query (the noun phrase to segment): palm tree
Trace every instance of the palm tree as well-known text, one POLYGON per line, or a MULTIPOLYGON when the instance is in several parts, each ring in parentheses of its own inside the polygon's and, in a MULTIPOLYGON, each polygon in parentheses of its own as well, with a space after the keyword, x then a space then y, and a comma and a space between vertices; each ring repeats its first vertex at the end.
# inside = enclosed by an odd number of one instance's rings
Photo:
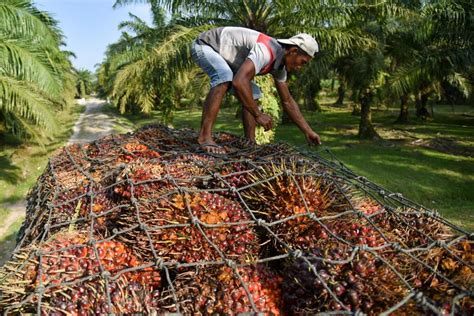
POLYGON ((3 0, 0 4, 0 121, 9 131, 21 136, 32 135, 37 135, 37 130, 33 127, 37 125, 47 130, 53 130, 55 123, 54 117, 51 110, 58 105, 63 105, 68 94, 63 90, 66 86, 70 87, 72 78, 71 65, 68 59, 68 53, 60 50, 62 43, 62 35, 55 21, 45 12, 37 10, 29 0, 3 0))
MULTIPOLYGON (((117 0, 114 6, 119 6, 137 2, 148 3, 152 6, 162 6, 175 15, 176 29, 170 29, 168 35, 162 39, 147 61, 123 69, 123 78, 129 77, 154 78, 169 78, 169 74, 173 74, 194 67, 189 56, 188 50, 190 42, 202 31, 211 27, 231 25, 252 28, 272 35, 276 37, 288 37, 302 31, 313 34, 329 53, 313 62, 311 67, 298 77, 303 82, 305 103, 311 106, 315 106, 314 97, 317 92, 318 83, 324 71, 328 69, 334 57, 347 53, 351 47, 359 45, 366 46, 373 46, 372 40, 359 30, 346 27, 351 19, 353 8, 349 6, 340 6, 337 1, 330 1, 323 4, 319 1, 257 0, 209 0, 205 1, 167 0, 150 0, 146 1, 130 0, 117 0)), ((143 85, 127 87, 124 79, 120 85, 122 92, 133 90, 146 95, 143 85)), ((270 100, 262 100, 263 104, 278 106, 278 103, 270 100)), ((274 98, 273 93, 267 94, 263 98, 274 98)), ((277 114, 279 109, 264 109, 277 114)))
POLYGON ((94 80, 92 72, 86 69, 85 69, 76 70, 77 79, 76 82, 76 96, 80 98, 84 98, 86 96, 91 94, 93 90, 93 86, 94 80))
MULTIPOLYGON (((380 138, 372 123, 371 112, 371 105, 377 97, 381 101, 391 94, 387 86, 388 78, 399 66, 400 61, 409 58, 409 54, 406 48, 408 44, 402 42, 412 35, 413 29, 412 25, 420 20, 416 9, 419 5, 418 1, 404 0, 371 5, 364 3, 357 5, 351 23, 353 28, 358 29, 373 40, 374 46, 359 47, 350 53, 336 59, 333 66, 343 84, 347 84, 352 90, 361 106, 358 138, 371 139, 380 138)), ((407 96, 402 94, 397 94, 401 98, 402 106, 406 106, 407 96)))
MULTIPOLYGON (((411 30, 405 34, 406 43, 410 43, 409 47, 405 46, 404 53, 397 54, 399 65, 392 75, 391 82, 392 89, 404 100, 410 94, 414 94, 416 103, 418 117, 425 118, 430 115, 426 107, 429 95, 433 93, 442 94, 442 83, 447 82, 456 87, 467 97, 472 89, 469 78, 474 62, 474 43, 473 39, 474 31, 474 5, 472 1, 454 0, 431 2, 420 9, 419 20, 411 25, 411 30)), ((406 121, 407 109, 402 106, 399 121, 406 121)))
POLYGON ((126 111, 140 111, 147 113, 156 108, 162 109, 164 113, 170 114, 162 104, 168 100, 173 100, 177 98, 168 94, 181 95, 182 86, 176 83, 183 80, 180 72, 191 69, 189 61, 185 57, 188 53, 188 43, 201 31, 176 25, 174 19, 167 23, 165 17, 165 12, 156 4, 151 4, 153 23, 150 27, 147 23, 134 15, 130 15, 131 20, 120 23, 120 27, 123 31, 122 35, 118 42, 109 45, 106 54, 106 58, 99 68, 98 75, 99 84, 101 88, 116 104, 122 113, 126 111), (169 71, 169 67, 175 70, 180 69, 180 71, 169 71), (167 37, 167 41, 162 40, 167 37))

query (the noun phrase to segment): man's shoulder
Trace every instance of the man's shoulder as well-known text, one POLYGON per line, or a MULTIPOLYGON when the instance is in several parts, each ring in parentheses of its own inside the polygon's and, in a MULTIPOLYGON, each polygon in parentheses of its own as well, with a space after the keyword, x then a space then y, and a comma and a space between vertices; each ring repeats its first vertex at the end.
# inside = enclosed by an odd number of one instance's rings
POLYGON ((240 36, 249 37, 247 36, 253 37, 257 37, 262 33, 255 30, 243 27, 227 26, 228 27, 223 27, 223 33, 233 36, 240 36))

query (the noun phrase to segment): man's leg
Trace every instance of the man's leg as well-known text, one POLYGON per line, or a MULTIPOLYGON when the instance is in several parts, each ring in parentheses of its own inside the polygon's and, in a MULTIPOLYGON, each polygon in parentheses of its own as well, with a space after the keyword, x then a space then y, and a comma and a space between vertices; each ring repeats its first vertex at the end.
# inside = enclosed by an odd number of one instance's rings
POLYGON ((203 110, 201 122, 201 129, 198 138, 198 142, 205 151, 212 153, 225 153, 224 149, 216 144, 212 137, 212 130, 224 96, 231 84, 233 77, 233 73, 230 67, 222 57, 209 46, 200 44, 193 42, 191 51, 193 60, 197 63, 210 78, 211 88, 206 98, 203 110))
POLYGON ((256 122, 254 116, 244 107, 243 106, 242 115, 242 120, 244 129, 244 133, 245 137, 250 145, 254 145, 256 143, 255 138, 256 122))
POLYGON ((198 140, 199 144, 201 144, 202 148, 208 152, 215 153, 225 153, 225 150, 216 144, 212 137, 212 129, 216 120, 218 114, 224 97, 232 82, 224 82, 212 88, 209 92, 206 98, 203 110, 201 122, 201 129, 199 133, 198 140))
MULTIPOLYGON (((244 128, 244 134, 247 140, 247 145, 252 146, 256 144, 255 134, 256 128, 256 121, 253 115, 243 106, 242 115, 242 120, 244 128)), ((254 99, 258 101, 262 96, 262 94, 260 89, 253 81, 251 82, 252 92, 254 99)))

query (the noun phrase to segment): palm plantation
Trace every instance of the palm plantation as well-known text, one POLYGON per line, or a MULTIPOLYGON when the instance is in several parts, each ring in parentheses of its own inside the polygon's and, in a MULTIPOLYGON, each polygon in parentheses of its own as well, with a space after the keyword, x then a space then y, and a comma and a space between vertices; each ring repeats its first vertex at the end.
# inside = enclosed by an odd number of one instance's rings
POLYGON ((116 26, 121 36, 107 46, 103 58, 93 70, 72 66, 76 53, 66 50, 66 38, 52 14, 39 10, 34 0, 0 0, 0 253, 10 254, 18 238, 21 254, 6 266, 0 255, 0 312, 38 313, 145 313, 157 311, 177 312, 204 311, 211 313, 245 311, 253 297, 252 310, 288 311, 378 314, 459 313, 472 310, 472 278, 474 215, 474 44, 474 2, 467 0, 330 1, 301 0, 112 0, 111 10, 145 3, 151 19, 130 13, 116 26), (270 145, 256 146, 226 133, 242 135, 242 107, 237 98, 227 92, 215 124, 215 146, 225 146, 225 154, 207 151, 196 140, 210 78, 190 59, 191 44, 201 32, 222 26, 242 26, 283 39, 304 31, 317 39, 321 51, 299 72, 288 74, 288 86, 309 126, 321 136, 322 146, 307 147, 308 137, 285 115, 272 76, 254 77, 264 96, 258 102, 275 123, 271 131, 257 130, 257 143, 270 145), (26 219, 11 216, 11 207, 27 204, 26 219))
MULTIPOLYGON (((87 69, 74 70, 70 60, 75 53, 64 50, 63 36, 55 21, 45 12, 37 10, 30 0, 4 0, 0 4, 0 119, 2 130, 25 138, 52 135, 56 125, 55 114, 58 110, 67 108, 74 96, 83 97, 95 90, 100 97, 108 99, 122 113, 145 114, 160 113, 157 120, 172 125, 177 112, 190 108, 201 108, 208 84, 207 77, 192 63, 189 52, 190 43, 200 32, 218 26, 234 25, 257 29, 281 39, 302 31, 310 33, 317 38, 323 51, 302 72, 289 76, 289 87, 304 110, 321 111, 319 92, 327 93, 327 82, 331 80, 333 88, 339 86, 339 106, 350 103, 359 117, 357 136, 362 139, 383 139, 372 116, 372 108, 396 104, 401 108, 397 122, 404 124, 419 118, 407 117, 411 107, 416 108, 415 115, 426 120, 432 114, 428 104, 464 102, 471 100, 473 73, 472 13, 473 5, 470 1, 396 1, 389 4, 369 4, 365 2, 315 1, 262 1, 250 0, 228 1, 116 0, 115 8, 137 3, 148 3, 152 17, 150 24, 134 14, 118 25, 123 34, 118 41, 109 44, 105 57, 96 70, 97 81, 87 69)), ((271 141, 277 135, 278 123, 288 119, 282 114, 271 78, 262 77, 257 79, 265 92, 262 104, 266 112, 272 115, 276 124, 272 133, 258 132, 261 143, 271 141)), ((238 112, 237 100, 229 95, 224 105, 238 112)))
MULTIPOLYGON (((330 2, 322 4, 318 1, 162 1, 148 1, 154 14, 163 7, 175 14, 166 28, 155 23, 153 34, 160 34, 152 46, 148 42, 138 46, 148 52, 137 63, 124 62, 118 78, 112 75, 108 81, 114 82, 115 90, 114 96, 124 110, 124 103, 129 102, 146 112, 150 111, 155 97, 169 88, 152 91, 149 85, 152 79, 155 87, 160 87, 168 75, 189 71, 193 66, 190 60, 188 49, 190 41, 201 31, 216 26, 234 25, 252 28, 279 37, 285 37, 300 31, 311 33, 317 38, 323 48, 323 54, 311 63, 311 67, 293 78, 292 82, 301 88, 296 94, 303 99, 306 106, 314 109, 319 81, 337 73, 344 83, 348 84, 354 95, 354 100, 361 105, 360 138, 378 137, 371 121, 370 108, 372 103, 397 99, 401 100, 403 114, 410 94, 416 99, 419 117, 427 114, 426 105, 427 97, 435 92, 441 95, 439 88, 443 81, 461 90, 465 95, 469 95, 469 69, 462 66, 472 64, 472 22, 472 4, 464 1, 449 1, 433 2, 403 1, 377 5, 330 2), (132 88, 123 78, 131 76, 142 78, 143 83, 135 82, 132 88)), ((118 0, 116 6, 144 1, 118 0)), ((136 39, 143 37, 137 34, 136 39)))
MULTIPOLYGON (((408 100, 414 99, 419 118, 431 115, 426 106, 428 99, 448 100, 454 93, 468 98, 471 90, 472 70, 472 4, 468 1, 438 1, 434 2, 402 1, 389 4, 377 4, 306 1, 226 1, 116 0, 115 7, 138 2, 148 2, 152 13, 152 25, 148 25, 137 16, 130 15, 130 20, 119 25, 123 32, 119 42, 110 44, 104 61, 98 69, 99 94, 110 98, 123 113, 127 111, 148 113, 154 109, 161 109, 164 116, 163 121, 169 121, 175 108, 180 108, 183 99, 192 104, 201 104, 200 92, 205 86, 205 76, 198 72, 189 57, 189 43, 202 31, 216 26, 233 25, 248 27, 279 37, 286 37, 300 31, 309 32, 317 38, 324 52, 302 73, 294 75, 289 84, 296 86, 295 95, 307 109, 320 110, 315 100, 323 79, 338 78, 343 87, 347 85, 353 100, 361 106, 359 138, 376 138, 377 133, 372 124, 370 109, 372 104, 399 101, 401 108, 398 122, 407 122, 408 100)), ((18 135, 35 135, 54 128, 54 110, 66 106, 76 90, 76 95, 81 96, 90 92, 91 74, 84 70, 73 72, 69 58, 74 55, 61 49, 63 38, 56 22, 47 13, 39 11, 28 0, 5 0, 0 4, 1 28, 1 121, 4 128, 18 135)), ((273 93, 267 93, 265 103, 275 105, 273 93)), ((269 107, 268 111, 279 112, 269 107)))

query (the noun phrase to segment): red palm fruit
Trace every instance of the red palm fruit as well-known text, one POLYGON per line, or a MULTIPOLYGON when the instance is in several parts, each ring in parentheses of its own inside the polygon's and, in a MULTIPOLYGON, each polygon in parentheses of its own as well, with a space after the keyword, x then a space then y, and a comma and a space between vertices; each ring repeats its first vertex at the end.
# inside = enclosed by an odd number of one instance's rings
MULTIPOLYGON (((57 195, 54 204, 50 201, 44 201, 44 207, 41 212, 31 212, 27 211, 27 215, 24 222, 18 239, 23 239, 23 229, 28 228, 29 232, 23 241, 25 244, 34 240, 40 236, 46 236, 48 237, 62 230, 70 227, 74 223, 71 223, 71 219, 76 219, 88 212, 87 203, 87 188, 77 188, 72 190, 64 191, 57 195), (45 227, 47 227, 48 231, 45 231, 45 227), (45 206, 49 204, 49 208, 45 206)), ((74 226, 88 225, 90 223, 82 222, 80 223, 75 223, 74 226)))
MULTIPOLYGON (((181 262, 190 262, 214 260, 223 260, 219 252, 223 254, 226 258, 241 261, 257 257, 259 248, 258 239, 250 224, 237 224, 250 220, 250 215, 237 203, 216 194, 201 192, 193 194, 177 195, 147 203, 143 202, 140 209, 140 220, 145 223, 157 254, 165 260, 175 260, 181 262), (201 222, 198 228, 198 222, 192 224, 192 216, 201 222), (166 225, 166 228, 159 228, 166 225)), ((149 241, 146 235, 139 231, 133 230, 117 237, 129 246, 140 245, 137 250, 143 258, 153 259, 153 255, 149 249, 149 241)), ((118 220, 118 224, 125 228, 136 224, 136 218, 127 216, 118 220)))
MULTIPOLYGON (((222 260, 220 252, 227 258, 240 261, 244 261, 258 256, 258 238, 249 224, 235 225, 230 223, 238 223, 251 220, 249 214, 242 209, 240 205, 219 195, 201 192, 196 194, 176 195, 168 200, 162 200, 158 209, 153 205, 146 205, 140 215, 141 219, 150 227, 150 234, 157 254, 165 260, 174 260, 184 262, 191 262, 213 260, 222 260), (200 221, 199 227, 191 223, 191 215, 200 221), (161 228, 157 227, 171 224, 182 225, 186 226, 161 228), (209 228, 205 225, 215 225, 209 228)), ((135 235, 137 231, 132 231, 123 235, 125 244, 130 241, 133 243, 138 242, 146 250, 148 241, 145 235, 135 235)), ((151 258, 151 253, 145 251, 141 253, 144 258, 151 258)), ((126 221, 121 220, 121 224, 130 225, 126 221)))
POLYGON ((129 267, 131 262, 136 260, 129 249, 117 241, 104 241, 95 243, 95 247, 87 244, 86 233, 58 234, 51 240, 38 246, 31 246, 18 253, 14 259, 0 271, 0 275, 5 282, 0 287, 2 294, 0 301, 0 310, 8 311, 12 302, 22 303, 14 306, 11 311, 38 312, 42 314, 53 313, 63 310, 67 310, 72 314, 79 314, 97 312, 97 308, 103 313, 118 313, 143 311, 145 301, 151 303, 150 291, 160 286, 161 280, 159 272, 148 269, 122 273, 115 279, 109 279, 108 288, 101 270, 105 271, 112 276, 116 273, 129 267), (44 288, 41 310, 37 310, 36 296, 32 295, 40 286, 44 288), (112 299, 111 306, 107 301, 107 291, 112 299), (128 288, 132 283, 138 290, 128 288), (41 257, 36 257, 37 251, 41 251, 41 257))
POLYGON ((418 289, 428 298, 434 301, 441 310, 447 304, 452 305, 456 314, 467 315, 472 313, 474 304, 474 297, 470 296, 466 296, 454 305, 454 297, 462 293, 462 291, 468 292, 474 283, 474 272, 472 268, 474 265, 474 241, 458 239, 458 242, 451 242, 448 247, 447 241, 444 242, 445 247, 434 247, 428 251, 424 252, 417 256, 421 261, 427 263, 429 267, 437 266, 437 274, 435 274, 424 266, 406 256, 400 259, 405 265, 410 267, 411 271, 421 285, 418 289), (456 286, 446 281, 445 278, 454 282, 456 286))
POLYGON ((104 166, 104 168, 111 168, 118 164, 122 162, 119 157, 124 152, 120 144, 131 140, 132 136, 128 135, 110 135, 95 141, 91 143, 82 145, 85 155, 89 161, 93 161, 97 162, 106 161, 109 163, 104 166))
POLYGON ((240 138, 235 135, 229 133, 223 132, 221 134, 220 132, 216 139, 219 143, 235 143, 241 140, 241 138, 240 138))
POLYGON ((209 171, 210 169, 214 168, 215 160, 213 157, 203 156, 190 153, 180 154, 172 158, 168 159, 164 169, 168 177, 172 178, 175 185, 185 187, 202 185, 203 179, 210 176, 209 171))
POLYGON ((166 173, 162 165, 158 163, 148 163, 141 161, 132 162, 116 177, 115 181, 116 185, 113 186, 113 191, 115 195, 127 199, 132 199, 132 187, 133 189, 133 197, 137 199, 140 198, 150 198, 159 193, 170 189, 173 185, 167 180, 162 179, 166 173))
MULTIPOLYGON (((388 309, 409 293, 409 289, 403 286, 402 282, 387 265, 375 265, 376 260, 372 254, 363 252, 358 254, 352 261, 343 262, 351 257, 351 248, 346 245, 331 242, 326 244, 321 248, 305 254, 311 265, 306 260, 299 258, 287 263, 284 270, 284 281, 282 285, 284 304, 290 311, 298 313, 313 312, 326 312, 347 309, 354 311, 360 309, 366 313, 377 314, 388 309), (330 262, 334 260, 343 261, 340 263, 330 262)), ((405 309, 417 312, 415 305, 405 309)))
POLYGON ((452 234, 449 230, 440 220, 423 213, 404 212, 401 211, 391 212, 386 211, 374 217, 373 221, 377 227, 386 232, 392 241, 405 245, 409 248, 428 244, 436 240, 445 238, 452 234))
POLYGON ((384 211, 384 207, 377 202, 373 200, 366 197, 362 198, 352 198, 351 201, 353 204, 355 209, 359 211, 361 211, 366 215, 370 215, 374 214, 378 212, 384 211))
POLYGON ((237 189, 247 185, 251 183, 250 174, 252 167, 244 162, 231 162, 233 163, 224 164, 217 167, 216 169, 215 175, 219 174, 219 177, 214 176, 210 181, 205 181, 200 185, 204 188, 222 189, 218 193, 224 196, 234 198, 238 196, 236 192, 230 189, 234 188, 237 189))
POLYGON ((208 268, 197 271, 188 271, 177 276, 173 283, 174 291, 176 295, 177 301, 172 300, 171 287, 163 291, 161 298, 158 302, 159 307, 158 312, 176 312, 178 306, 181 313, 232 314, 255 312, 277 315, 281 315, 281 291, 280 286, 282 278, 271 271, 268 267, 261 265, 241 267, 237 269, 240 279, 230 267, 208 268), (255 304, 256 310, 252 309, 251 300, 255 304), (244 288, 243 283, 245 284, 249 293, 244 288))
POLYGON ((152 146, 156 149, 168 151, 174 149, 183 149, 189 146, 189 144, 194 144, 195 139, 186 142, 186 140, 182 135, 177 135, 174 131, 162 126, 147 126, 135 132, 134 137, 135 139, 152 146))
POLYGON ((131 161, 136 160, 140 158, 151 159, 155 159, 160 157, 161 155, 157 152, 151 149, 147 146, 137 141, 134 141, 127 143, 121 147, 124 149, 124 153, 122 155, 123 159, 128 162, 131 161))

